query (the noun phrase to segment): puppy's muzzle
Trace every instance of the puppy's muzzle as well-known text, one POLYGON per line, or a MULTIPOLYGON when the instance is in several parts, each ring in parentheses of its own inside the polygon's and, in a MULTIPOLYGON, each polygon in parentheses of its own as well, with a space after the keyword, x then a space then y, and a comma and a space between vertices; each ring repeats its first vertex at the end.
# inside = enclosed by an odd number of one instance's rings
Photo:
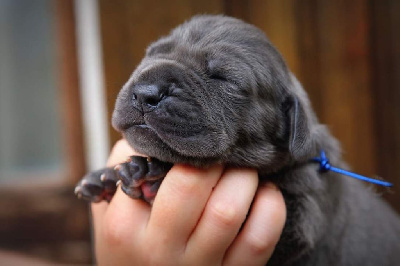
POLYGON ((158 85, 150 84, 139 84, 135 86, 134 85, 132 92, 132 105, 137 109, 144 112, 148 112, 153 110, 153 109, 157 107, 160 102, 164 97, 164 95, 161 91, 160 87, 158 85))

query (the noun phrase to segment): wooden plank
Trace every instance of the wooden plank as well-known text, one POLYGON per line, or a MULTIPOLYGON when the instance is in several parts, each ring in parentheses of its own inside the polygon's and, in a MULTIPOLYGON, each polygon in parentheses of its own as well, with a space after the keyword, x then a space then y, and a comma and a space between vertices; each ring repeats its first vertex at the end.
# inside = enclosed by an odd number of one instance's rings
POLYGON ((88 204, 82 201, 78 201, 73 193, 73 188, 64 186, 47 188, 48 189, 38 188, 35 189, 31 186, 25 188, 5 189, 1 189, 0 208, 0 244, 1 248, 21 252, 36 257, 53 261, 55 263, 72 264, 76 265, 89 264, 92 260, 89 225, 88 204))
POLYGON ((3 265, 8 265, 29 266, 33 266, 31 265, 40 266, 49 266, 53 264, 46 260, 44 260, 38 259, 34 257, 27 256, 27 255, 14 252, 6 251, 1 251, 0 249, 0 261, 1 261, 3 265))
POLYGON ((55 4, 56 33, 57 55, 57 63, 59 70, 58 82, 60 90, 60 99, 61 105, 59 110, 62 115, 63 126, 62 131, 62 138, 63 148, 65 152, 65 175, 69 184, 74 184, 82 177, 85 172, 85 164, 84 153, 82 117, 79 87, 79 82, 77 64, 77 54, 75 32, 75 21, 73 4, 73 0, 58 0, 55 4))
POLYGON ((258 0, 254 0, 250 2, 250 10, 251 16, 248 18, 249 22, 255 25, 265 32, 270 40, 283 56, 288 66, 293 73, 297 75, 299 71, 299 58, 297 46, 297 31, 295 16, 295 0, 272 0, 268 1, 258 0))
POLYGON ((250 19, 252 14, 251 13, 250 7, 252 0, 224 0, 224 12, 226 15, 235 17, 243 20, 249 22, 250 19))
POLYGON ((127 1, 123 0, 107 1, 109 0, 99 0, 99 11, 101 30, 101 36, 104 66, 104 79, 106 92, 107 110, 107 118, 109 129, 109 133, 112 143, 121 138, 120 134, 113 129, 111 125, 111 117, 117 95, 120 89, 130 76, 133 63, 132 55, 129 51, 132 44, 130 39, 128 23, 129 25, 129 6, 127 1))
POLYGON ((223 0, 204 0, 200 1, 196 0, 190 0, 191 6, 191 11, 192 15, 201 14, 223 14, 225 5, 223 0))
POLYGON ((373 73, 372 84, 374 97, 376 106, 375 110, 377 142, 377 152, 378 170, 379 174, 394 184, 394 189, 397 193, 387 193, 383 196, 400 212, 400 193, 398 192, 400 188, 400 92, 400 37, 399 33, 400 17, 400 1, 381 1, 375 0, 371 1, 372 37, 372 61, 373 73))
POLYGON ((312 0, 308 1, 295 1, 294 6, 296 19, 297 37, 298 61, 299 59, 297 77, 309 95, 311 103, 318 117, 324 117, 324 109, 322 105, 322 83, 321 79, 320 42, 320 25, 318 22, 318 0, 312 0))
POLYGON ((319 14, 320 45, 321 75, 321 105, 323 112, 322 122, 330 126, 332 133, 341 141, 345 159, 357 171, 367 175, 376 175, 376 168, 374 122, 371 118, 373 114, 372 94, 369 77, 370 73, 369 58, 369 40, 368 29, 369 25, 367 4, 365 0, 349 1, 339 0, 341 1, 323 1, 318 10, 319 14))

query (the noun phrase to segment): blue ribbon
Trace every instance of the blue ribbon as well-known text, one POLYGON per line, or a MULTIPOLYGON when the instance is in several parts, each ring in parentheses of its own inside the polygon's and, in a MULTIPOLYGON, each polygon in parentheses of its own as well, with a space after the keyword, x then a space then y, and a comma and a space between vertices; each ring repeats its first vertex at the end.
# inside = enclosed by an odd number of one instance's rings
POLYGON ((316 157, 311 160, 314 162, 318 162, 320 165, 320 171, 323 172, 332 171, 341 174, 345 175, 364 181, 383 186, 388 187, 393 187, 392 183, 371 178, 366 177, 355 173, 338 168, 331 165, 326 157, 325 153, 322 149, 320 157, 316 157))

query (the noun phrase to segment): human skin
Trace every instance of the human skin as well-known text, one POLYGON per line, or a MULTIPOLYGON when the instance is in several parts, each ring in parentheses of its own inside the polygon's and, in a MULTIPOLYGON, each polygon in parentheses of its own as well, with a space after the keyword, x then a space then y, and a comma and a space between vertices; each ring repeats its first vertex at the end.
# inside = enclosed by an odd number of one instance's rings
MULTIPOLYGON (((265 265, 272 254, 281 234, 286 218, 286 210, 282 193, 272 184, 259 184, 256 170, 241 168, 225 168, 220 165, 215 165, 203 170, 186 165, 175 164, 162 182, 152 207, 142 200, 134 200, 125 195, 119 188, 110 203, 102 202, 91 205, 94 225, 96 258, 99 265, 265 265)), ((132 150, 125 140, 120 140, 114 147, 109 158, 107 165, 112 166, 125 161, 129 155, 140 155, 132 150)))

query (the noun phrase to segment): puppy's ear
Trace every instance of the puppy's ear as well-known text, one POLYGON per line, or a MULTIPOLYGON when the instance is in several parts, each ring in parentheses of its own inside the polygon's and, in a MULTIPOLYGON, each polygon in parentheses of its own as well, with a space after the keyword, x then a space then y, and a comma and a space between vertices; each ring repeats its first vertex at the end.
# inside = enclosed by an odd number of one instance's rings
POLYGON ((285 106, 286 122, 288 132, 288 145, 289 151, 294 161, 298 161, 307 160, 312 149, 311 128, 310 130, 311 123, 310 119, 307 114, 303 105, 296 96, 288 96, 285 101, 284 106, 285 106))

